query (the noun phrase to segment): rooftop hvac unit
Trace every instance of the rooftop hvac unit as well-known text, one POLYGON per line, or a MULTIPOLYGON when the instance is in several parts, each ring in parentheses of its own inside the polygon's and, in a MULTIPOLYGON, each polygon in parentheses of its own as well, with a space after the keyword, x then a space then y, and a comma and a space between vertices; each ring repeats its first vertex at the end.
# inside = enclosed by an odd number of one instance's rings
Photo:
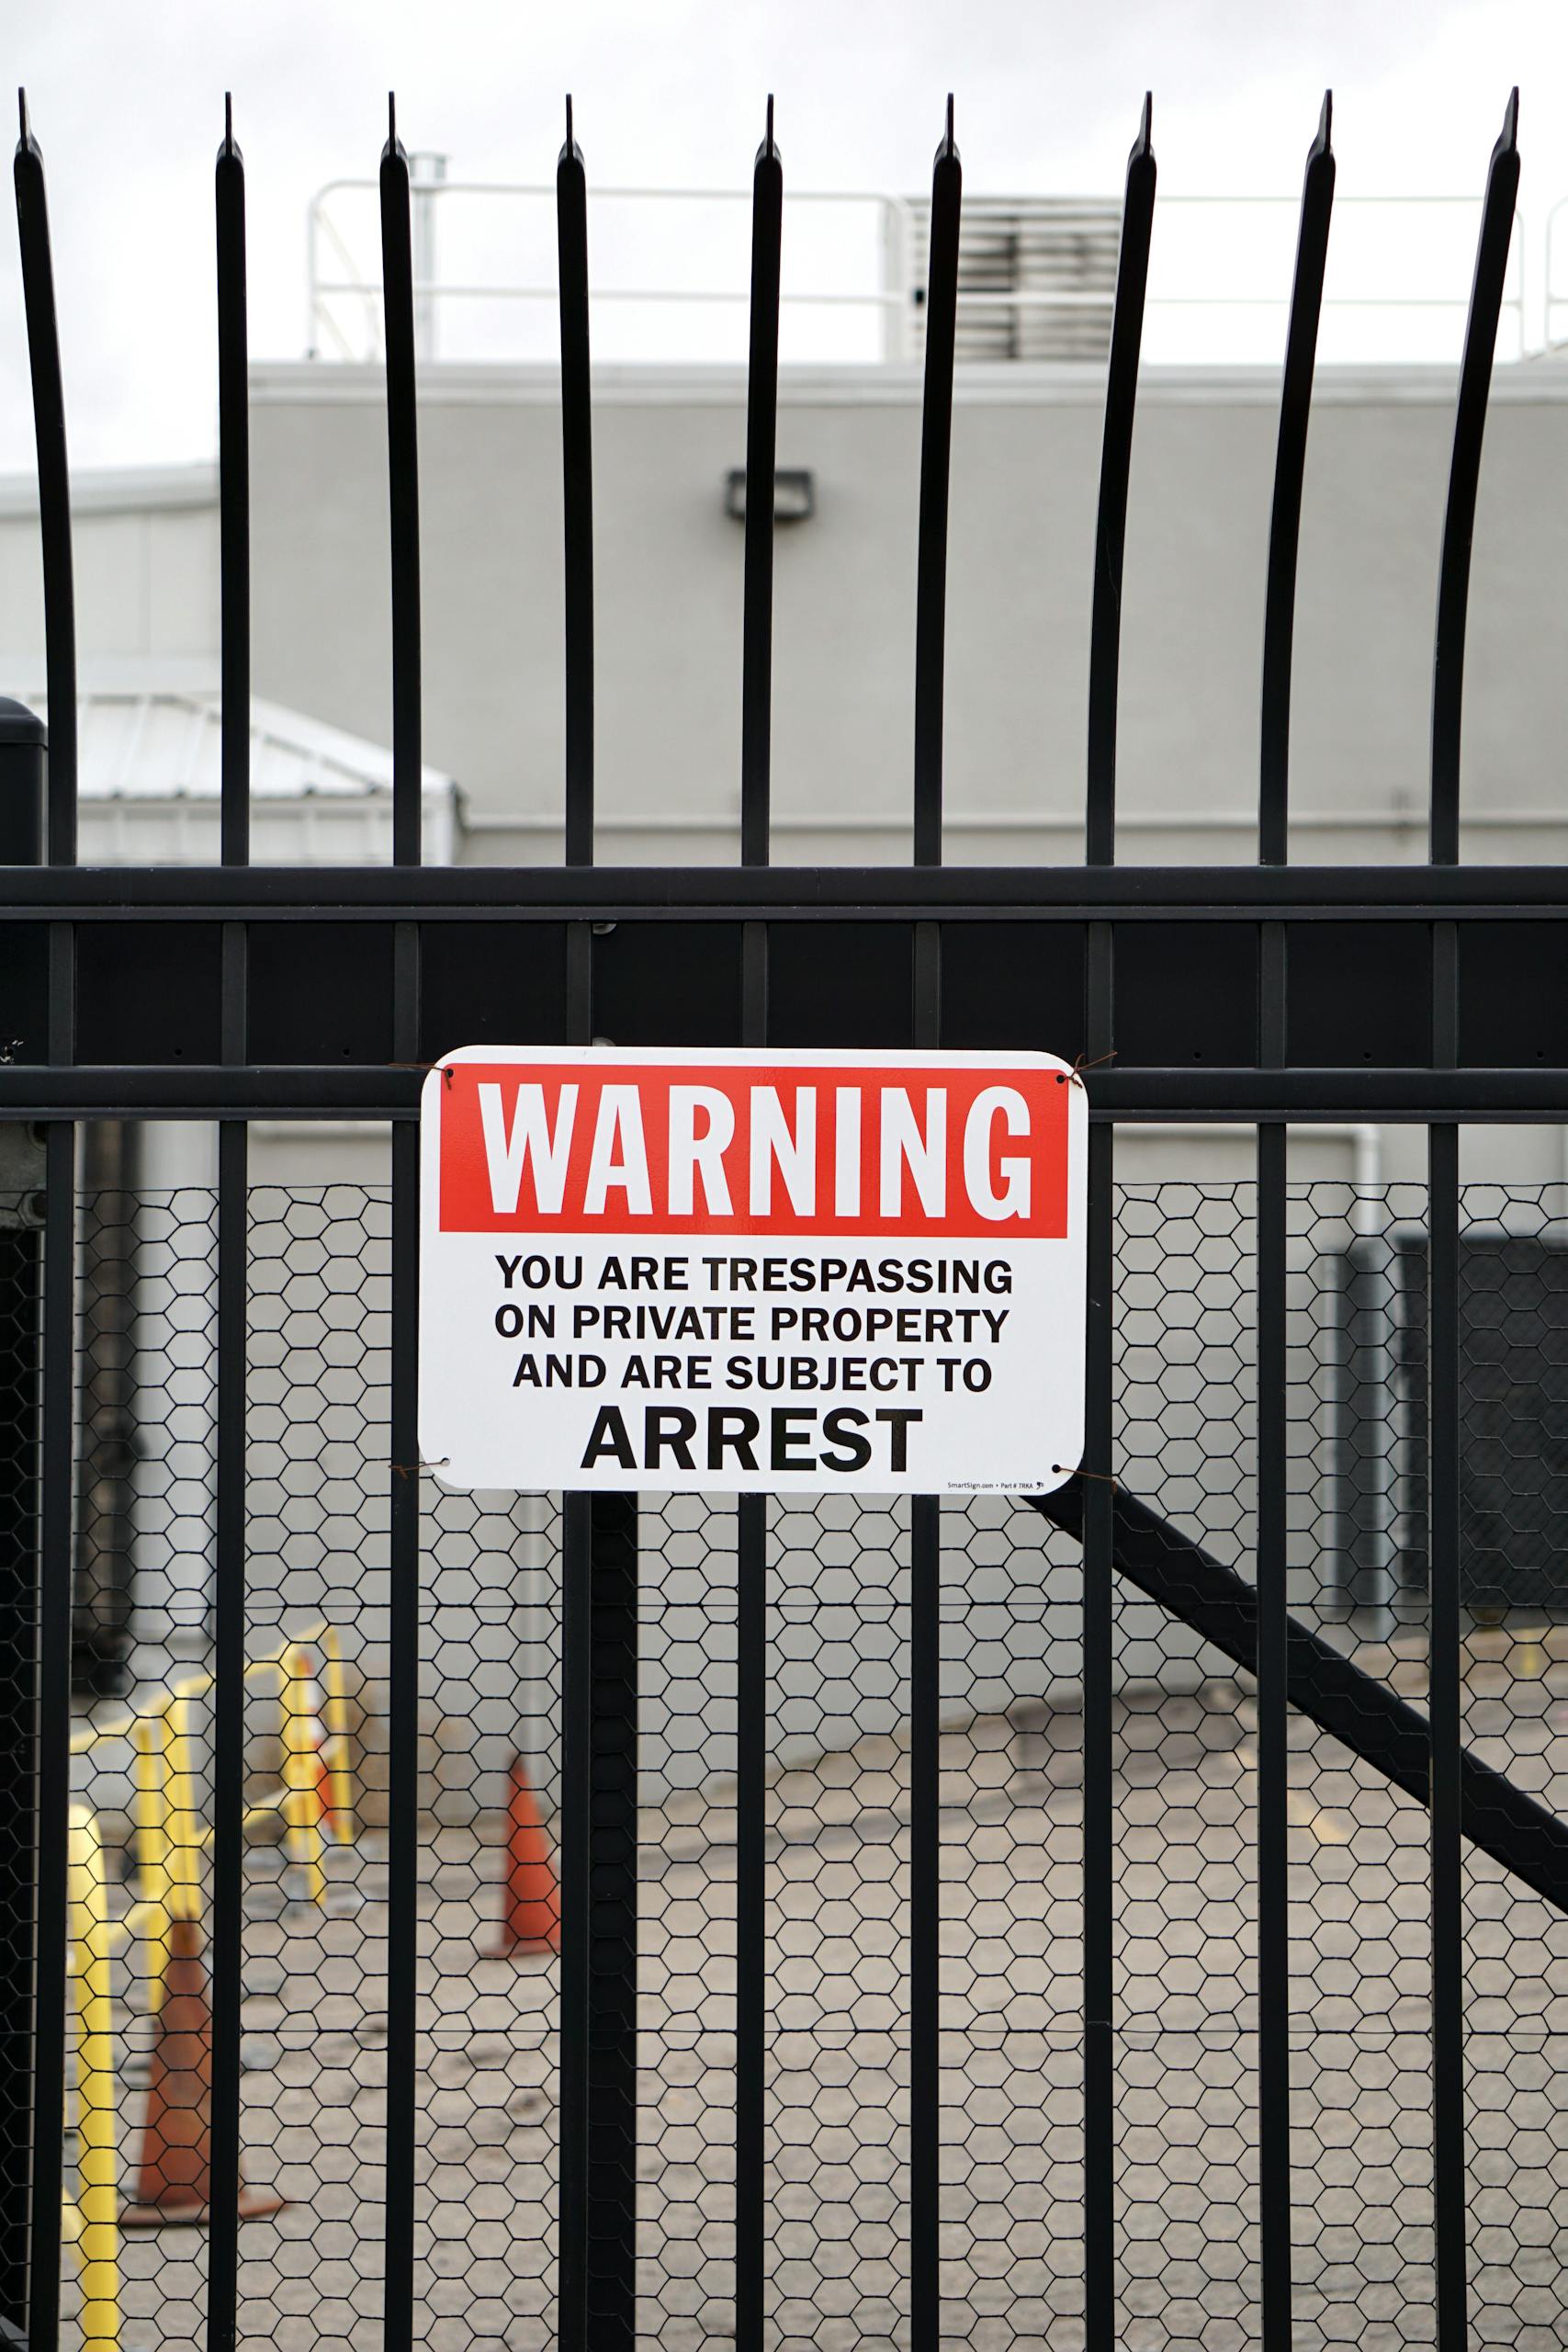
MULTIPOLYGON (((965 198, 960 238, 956 356, 959 362, 1103 360, 1109 348, 1122 211, 1114 199, 1035 198, 965 198)), ((929 247, 930 201, 922 198, 908 201, 908 283, 911 310, 910 348, 915 356, 922 353, 929 247)))

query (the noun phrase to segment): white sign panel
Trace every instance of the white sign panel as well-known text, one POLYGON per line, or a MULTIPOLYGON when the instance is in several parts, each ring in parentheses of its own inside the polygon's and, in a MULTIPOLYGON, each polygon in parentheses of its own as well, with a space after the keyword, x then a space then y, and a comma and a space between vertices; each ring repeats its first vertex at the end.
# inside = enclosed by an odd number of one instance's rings
POLYGON ((1027 1053, 859 1053, 468 1047, 446 1057, 423 1095, 420 1427, 423 1457, 445 1486, 468 1489, 616 1488, 666 1491, 1017 1493, 1049 1490, 1079 1464, 1083 1430, 1087 1101, 1082 1080, 1053 1057, 1027 1053))

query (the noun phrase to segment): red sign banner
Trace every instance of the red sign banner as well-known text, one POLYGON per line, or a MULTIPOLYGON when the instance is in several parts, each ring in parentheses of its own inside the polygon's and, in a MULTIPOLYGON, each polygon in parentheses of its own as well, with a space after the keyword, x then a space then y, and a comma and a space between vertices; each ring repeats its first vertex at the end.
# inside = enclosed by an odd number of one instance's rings
POLYGON ((1067 1233, 1069 1087, 1059 1070, 1035 1063, 983 1067, 822 1064, 621 1063, 596 1056, 578 1062, 456 1059, 442 1071, 438 1223, 442 1233, 797 1236, 1011 1240, 1060 1239, 1067 1233))

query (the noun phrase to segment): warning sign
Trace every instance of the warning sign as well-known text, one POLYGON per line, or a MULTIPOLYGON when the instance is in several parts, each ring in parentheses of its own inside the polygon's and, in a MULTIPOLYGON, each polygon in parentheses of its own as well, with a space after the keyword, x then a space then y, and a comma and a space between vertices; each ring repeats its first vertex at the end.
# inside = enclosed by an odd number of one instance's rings
POLYGON ((422 1102, 421 1442, 423 1459, 449 1487, 713 1491, 1039 1492, 1059 1484, 1078 1463, 1082 1445, 1087 1099, 1063 1063, 1038 1054, 649 1051, 471 1047, 449 1055, 426 1080, 422 1102))

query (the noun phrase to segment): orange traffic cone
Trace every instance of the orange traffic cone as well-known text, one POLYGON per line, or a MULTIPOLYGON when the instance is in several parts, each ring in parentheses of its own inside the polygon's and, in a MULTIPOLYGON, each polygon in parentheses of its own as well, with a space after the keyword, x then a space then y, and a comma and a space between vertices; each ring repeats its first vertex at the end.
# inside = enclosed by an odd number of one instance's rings
MULTIPOLYGON (((197 1922, 187 1918, 169 1922, 167 1962, 152 2058, 146 2121, 133 2202, 120 2210, 119 2224, 130 2229, 205 2223, 210 2210, 210 2113, 212 2055, 211 2017, 197 1922)), ((285 2200, 270 2192, 249 2189, 242 2182, 238 2211, 243 2219, 276 2212, 285 2200)))
POLYGON ((505 1908, 492 1957, 557 1951, 559 1938, 559 1904, 557 1878, 547 1841, 522 1757, 512 1763, 505 1908))

